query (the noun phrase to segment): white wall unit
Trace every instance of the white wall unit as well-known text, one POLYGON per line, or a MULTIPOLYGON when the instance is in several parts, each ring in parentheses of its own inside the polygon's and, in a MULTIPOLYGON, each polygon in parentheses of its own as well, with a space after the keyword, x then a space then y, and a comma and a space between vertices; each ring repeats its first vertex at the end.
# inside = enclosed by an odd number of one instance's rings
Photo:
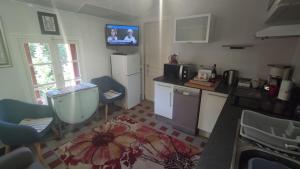
POLYGON ((140 55, 138 54, 130 54, 128 55, 111 55, 112 74, 112 78, 120 83, 124 86, 126 90, 126 94, 124 99, 121 104, 127 109, 129 109, 135 106, 140 103, 141 99, 141 86, 140 59, 140 55))
POLYGON ((204 14, 200 15, 197 15, 193 16, 176 18, 175 21, 175 25, 174 42, 177 43, 208 43, 209 41, 211 26, 211 21, 212 15, 210 14, 204 14))
POLYGON ((154 101, 154 113, 161 116, 171 119, 172 119, 173 111, 173 85, 171 84, 159 82, 155 82, 155 86, 154 101))
POLYGON ((203 91, 202 93, 201 100, 200 111, 199 115, 198 128, 203 131, 210 133, 213 129, 215 124, 226 101, 228 96, 227 94, 218 93, 209 91, 203 91))

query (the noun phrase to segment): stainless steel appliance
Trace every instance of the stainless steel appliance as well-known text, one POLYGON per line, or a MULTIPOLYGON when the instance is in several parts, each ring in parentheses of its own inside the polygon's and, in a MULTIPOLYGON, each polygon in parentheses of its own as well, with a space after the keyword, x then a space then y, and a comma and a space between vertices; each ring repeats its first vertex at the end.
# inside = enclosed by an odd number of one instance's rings
POLYGON ((236 80, 238 75, 238 71, 236 70, 226 70, 228 71, 224 71, 223 75, 223 79, 227 85, 233 85, 236 80))
POLYGON ((172 121, 174 128, 190 134, 195 135, 196 133, 197 124, 198 120, 198 114, 199 110, 200 96, 201 90, 199 89, 190 88, 186 87, 181 87, 179 86, 174 88, 174 92, 173 111, 173 116, 172 121))
POLYGON ((291 72, 292 68, 290 65, 281 65, 275 64, 271 64, 267 66, 271 68, 270 69, 269 78, 279 78, 283 80, 289 80, 291 76, 291 72))
POLYGON ((212 75, 213 69, 209 68, 202 68, 198 70, 198 74, 196 79, 200 81, 209 81, 212 77, 212 75))
POLYGON ((192 64, 164 64, 164 76, 166 79, 175 80, 179 80, 185 82, 193 78, 196 74, 196 66, 192 64))
MULTIPOLYGON (((291 76, 291 72, 292 68, 290 65, 285 65, 271 64, 267 66, 271 68, 270 69, 268 80, 268 88, 269 96, 273 97, 277 97, 277 95, 278 95, 282 80, 289 80, 291 76)), ((280 97, 281 99, 281 96, 280 97)))

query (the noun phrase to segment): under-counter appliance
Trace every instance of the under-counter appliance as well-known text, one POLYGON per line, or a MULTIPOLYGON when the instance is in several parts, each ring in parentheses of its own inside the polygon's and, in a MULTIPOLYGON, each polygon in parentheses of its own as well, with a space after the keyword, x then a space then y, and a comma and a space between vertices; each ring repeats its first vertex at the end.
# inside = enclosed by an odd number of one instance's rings
POLYGON ((192 64, 164 64, 164 78, 171 80, 179 80, 185 82, 193 78, 196 74, 196 66, 192 64))
POLYGON ((126 93, 125 98, 122 103, 122 106, 128 109, 129 109, 139 104, 141 100, 141 85, 140 60, 140 56, 137 54, 120 55, 114 54, 116 55, 111 55, 112 73, 112 77, 126 88, 126 93))
POLYGON ((200 98, 201 90, 199 89, 190 88, 186 87, 179 86, 175 87, 174 86, 174 91, 173 110, 173 114, 172 121, 174 128, 185 132, 194 135, 196 134, 197 123, 198 121, 198 117, 200 98))

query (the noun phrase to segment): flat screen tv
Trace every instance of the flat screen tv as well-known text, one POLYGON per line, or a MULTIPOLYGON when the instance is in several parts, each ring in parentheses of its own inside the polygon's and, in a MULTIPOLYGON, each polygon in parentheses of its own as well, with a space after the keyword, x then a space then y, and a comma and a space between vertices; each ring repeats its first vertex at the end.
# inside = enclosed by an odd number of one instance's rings
POLYGON ((105 32, 106 30, 106 41, 107 45, 112 46, 138 46, 139 40, 139 28, 138 26, 128 25, 119 25, 107 24, 106 27, 105 32))

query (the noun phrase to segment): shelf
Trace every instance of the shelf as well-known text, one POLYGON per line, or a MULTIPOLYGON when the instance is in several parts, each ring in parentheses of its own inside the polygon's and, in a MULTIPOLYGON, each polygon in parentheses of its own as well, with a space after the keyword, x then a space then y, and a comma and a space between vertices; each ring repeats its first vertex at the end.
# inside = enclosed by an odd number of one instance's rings
POLYGON ((227 47, 231 49, 243 49, 255 46, 252 44, 228 44, 226 45, 222 45, 222 47, 227 47))

